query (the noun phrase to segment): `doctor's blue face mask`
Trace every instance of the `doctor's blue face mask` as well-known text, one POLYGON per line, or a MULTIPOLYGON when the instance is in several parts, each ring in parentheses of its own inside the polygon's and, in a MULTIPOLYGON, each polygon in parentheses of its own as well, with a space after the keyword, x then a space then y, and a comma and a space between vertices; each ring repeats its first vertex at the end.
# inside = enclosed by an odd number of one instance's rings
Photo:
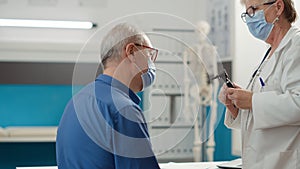
MULTIPOLYGON (((272 23, 268 23, 265 18, 265 14, 264 10, 259 10, 254 13, 255 8, 252 6, 247 9, 247 12, 242 14, 242 17, 244 17, 247 24, 249 30, 252 35, 257 38, 264 41, 268 38, 274 26, 274 24, 278 19, 277 17, 272 23), (250 9, 254 10, 253 11, 253 13, 249 14, 248 11, 250 9)), ((272 1, 274 2, 270 2, 267 4, 260 4, 262 5, 266 5, 273 4, 270 6, 266 9, 265 10, 267 10, 277 1, 272 1)))

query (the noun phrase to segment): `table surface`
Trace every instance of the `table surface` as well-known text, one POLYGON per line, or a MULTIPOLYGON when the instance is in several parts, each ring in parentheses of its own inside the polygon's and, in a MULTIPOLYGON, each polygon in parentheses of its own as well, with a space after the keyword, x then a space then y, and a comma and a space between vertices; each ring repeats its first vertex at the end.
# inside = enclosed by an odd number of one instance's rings
MULTIPOLYGON (((175 163, 171 162, 169 163, 164 163, 160 164, 161 169, 218 169, 217 165, 225 162, 199 162, 181 163, 175 163)), ((18 167, 15 169, 57 169, 57 166, 52 166, 44 167, 40 166, 42 167, 18 167)))

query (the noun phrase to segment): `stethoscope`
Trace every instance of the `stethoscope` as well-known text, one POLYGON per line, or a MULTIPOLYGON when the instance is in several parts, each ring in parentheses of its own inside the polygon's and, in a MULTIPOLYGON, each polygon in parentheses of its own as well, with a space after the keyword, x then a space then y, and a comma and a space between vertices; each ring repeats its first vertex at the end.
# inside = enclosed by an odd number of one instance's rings
MULTIPOLYGON (((218 79, 216 78, 221 79, 225 82, 226 86, 230 88, 234 88, 234 86, 231 80, 230 80, 228 75, 225 69, 223 69, 222 73, 219 74, 210 79, 211 80, 218 79)), ((271 46, 267 51, 260 64, 257 69, 256 69, 252 75, 252 76, 246 88, 247 90, 249 87, 253 81, 258 72, 261 68, 264 62, 269 54, 271 50, 271 46)))
POLYGON ((260 64, 257 69, 256 69, 252 75, 252 76, 246 88, 247 90, 249 88, 255 77, 263 64, 270 52, 272 48, 270 47, 267 51, 262 60, 260 64))

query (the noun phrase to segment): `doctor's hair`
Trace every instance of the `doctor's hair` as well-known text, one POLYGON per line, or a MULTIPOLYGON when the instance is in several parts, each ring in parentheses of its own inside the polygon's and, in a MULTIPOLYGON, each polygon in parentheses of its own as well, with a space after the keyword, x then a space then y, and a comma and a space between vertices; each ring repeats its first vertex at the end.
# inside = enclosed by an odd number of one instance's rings
POLYGON ((142 44, 145 40, 144 36, 145 36, 144 32, 138 29, 134 26, 127 23, 121 23, 112 28, 106 35, 103 39, 101 44, 100 51, 101 62, 103 65, 105 70, 107 63, 107 62, 115 60, 115 61, 119 61, 121 54, 122 49, 128 44, 131 43, 137 43, 142 44))
POLYGON ((291 23, 295 22, 295 21, 297 17, 297 13, 294 6, 294 2, 291 0, 283 0, 284 4, 284 15, 286 19, 287 19, 289 23, 291 23))
MULTIPOLYGON (((286 19, 287 19, 289 23, 291 23, 295 22, 295 21, 297 17, 297 13, 295 9, 293 0, 282 0, 284 4, 284 15, 286 19)), ((248 0, 240 0, 241 4, 244 5, 245 5, 248 0)), ((271 2, 275 0, 261 0, 263 4, 264 3, 267 2, 271 2)))

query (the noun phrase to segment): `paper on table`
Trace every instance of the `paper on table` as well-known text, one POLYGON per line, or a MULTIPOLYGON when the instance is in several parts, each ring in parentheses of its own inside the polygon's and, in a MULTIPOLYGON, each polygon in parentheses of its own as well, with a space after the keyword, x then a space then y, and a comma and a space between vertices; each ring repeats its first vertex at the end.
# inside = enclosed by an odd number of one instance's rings
POLYGON ((240 158, 235 160, 234 160, 224 163, 223 163, 219 165, 216 165, 220 168, 229 169, 242 169, 242 159, 240 158))
POLYGON ((223 162, 207 162, 191 163, 177 163, 169 162, 171 163, 161 164, 160 165, 161 169, 217 169, 219 168, 215 166, 218 164, 225 163, 223 162))

